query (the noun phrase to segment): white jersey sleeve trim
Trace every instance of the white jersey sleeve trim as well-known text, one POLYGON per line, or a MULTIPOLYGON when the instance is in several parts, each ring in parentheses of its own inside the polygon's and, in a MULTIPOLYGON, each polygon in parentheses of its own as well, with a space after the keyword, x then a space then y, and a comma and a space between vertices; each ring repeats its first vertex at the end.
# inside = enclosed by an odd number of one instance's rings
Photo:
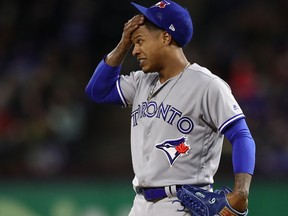
POLYGON ((225 128, 230 124, 235 121, 242 118, 245 118, 245 116, 242 112, 241 114, 236 115, 226 121, 219 127, 219 131, 222 133, 225 128))
POLYGON ((127 107, 128 105, 121 90, 120 85, 120 78, 119 76, 116 82, 117 90, 122 102, 124 107, 127 107))

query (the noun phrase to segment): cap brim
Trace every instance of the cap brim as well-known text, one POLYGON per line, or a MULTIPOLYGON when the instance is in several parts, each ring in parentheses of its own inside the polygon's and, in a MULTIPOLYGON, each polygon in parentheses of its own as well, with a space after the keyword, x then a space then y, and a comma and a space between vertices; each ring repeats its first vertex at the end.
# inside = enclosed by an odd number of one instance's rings
POLYGON ((152 15, 148 9, 149 8, 144 7, 133 2, 130 3, 141 13, 150 21, 156 25, 161 28, 157 22, 157 19, 156 21, 153 15, 152 15))

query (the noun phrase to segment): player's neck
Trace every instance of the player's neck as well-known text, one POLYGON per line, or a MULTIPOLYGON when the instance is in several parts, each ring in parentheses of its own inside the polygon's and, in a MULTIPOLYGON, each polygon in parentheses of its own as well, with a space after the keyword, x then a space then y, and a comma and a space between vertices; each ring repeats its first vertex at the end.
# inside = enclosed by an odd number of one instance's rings
POLYGON ((184 71, 189 65, 190 64, 186 58, 184 62, 184 60, 176 64, 175 63, 169 64, 171 63, 166 64, 164 68, 163 66, 163 69, 159 71, 159 79, 160 83, 163 83, 169 79, 176 76, 180 73, 184 71))
POLYGON ((160 83, 163 83, 169 79, 173 77, 178 75, 179 73, 183 72, 189 61, 187 59, 182 49, 182 48, 177 47, 179 48, 168 49, 165 51, 167 51, 163 58, 164 60, 164 64, 163 62, 162 67, 159 71, 159 79, 160 83))

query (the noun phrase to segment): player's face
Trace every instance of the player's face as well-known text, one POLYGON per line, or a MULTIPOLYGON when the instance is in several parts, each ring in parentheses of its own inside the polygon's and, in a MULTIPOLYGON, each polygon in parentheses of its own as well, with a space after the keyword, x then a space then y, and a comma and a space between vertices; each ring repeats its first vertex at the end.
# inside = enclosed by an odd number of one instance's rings
POLYGON ((162 59, 161 54, 161 50, 163 47, 163 43, 161 43, 161 34, 164 33, 160 30, 149 30, 143 25, 142 25, 133 33, 131 38, 134 45, 134 47, 132 53, 137 59, 140 65, 140 66, 144 72, 155 72, 160 70, 161 66, 162 59))

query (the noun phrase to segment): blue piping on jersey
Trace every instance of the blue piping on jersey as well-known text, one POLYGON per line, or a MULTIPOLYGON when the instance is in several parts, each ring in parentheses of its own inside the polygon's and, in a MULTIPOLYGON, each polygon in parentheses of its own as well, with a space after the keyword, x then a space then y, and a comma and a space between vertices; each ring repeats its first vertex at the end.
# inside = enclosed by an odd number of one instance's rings
POLYGON ((117 87, 117 90, 122 101, 124 107, 127 107, 128 105, 128 104, 123 94, 122 90, 120 86, 120 77, 119 75, 116 83, 117 87))
POLYGON ((233 123, 234 121, 239 120, 246 117, 245 116, 242 112, 241 114, 236 115, 226 121, 219 127, 219 130, 222 134, 223 132, 227 126, 233 123))

